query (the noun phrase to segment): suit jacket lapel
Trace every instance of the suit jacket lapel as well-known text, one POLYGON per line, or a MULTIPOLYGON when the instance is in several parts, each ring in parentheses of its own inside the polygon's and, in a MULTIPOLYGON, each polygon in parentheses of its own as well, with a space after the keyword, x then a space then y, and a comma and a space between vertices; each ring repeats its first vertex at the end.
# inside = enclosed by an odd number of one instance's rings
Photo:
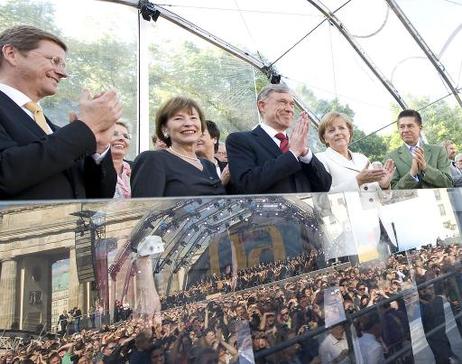
POLYGON ((348 160, 340 154, 331 148, 330 147, 326 149, 326 152, 328 156, 333 162, 342 167, 347 169, 352 170, 359 172, 362 171, 354 164, 354 160, 350 161, 351 160, 348 160))
POLYGON ((251 133, 256 137, 259 144, 263 146, 268 152, 275 156, 279 156, 282 152, 276 144, 266 132, 259 126, 258 126, 254 129, 253 129, 251 133))
POLYGON ((404 164, 410 168, 412 163, 412 156, 407 147, 404 143, 398 150, 398 155, 400 159, 404 164))
POLYGON ((425 161, 426 159, 427 163, 429 162, 432 155, 432 151, 433 151, 430 145, 426 144, 422 144, 424 145, 422 146, 424 151, 425 161))
MULTIPOLYGON (((27 113, 4 93, 0 91, 0 99, 1 103, 5 110, 8 115, 16 115, 16 122, 18 127, 21 126, 26 129, 35 136, 40 138, 46 135, 44 131, 40 127, 27 113)), ((51 124, 47 118, 47 122, 51 125, 51 124)))

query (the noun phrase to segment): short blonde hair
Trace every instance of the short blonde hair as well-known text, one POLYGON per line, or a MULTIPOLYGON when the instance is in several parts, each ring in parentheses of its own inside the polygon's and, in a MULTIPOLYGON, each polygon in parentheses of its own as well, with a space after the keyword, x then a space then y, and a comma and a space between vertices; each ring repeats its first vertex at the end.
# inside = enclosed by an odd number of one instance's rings
POLYGON ((349 116, 343 113, 337 112, 329 112, 325 114, 322 118, 318 127, 318 135, 321 142, 327 146, 328 145, 324 138, 325 133, 327 128, 331 126, 335 120, 339 118, 343 120, 346 124, 349 130, 350 134, 350 138, 349 142, 351 142, 353 135, 353 124, 349 116))

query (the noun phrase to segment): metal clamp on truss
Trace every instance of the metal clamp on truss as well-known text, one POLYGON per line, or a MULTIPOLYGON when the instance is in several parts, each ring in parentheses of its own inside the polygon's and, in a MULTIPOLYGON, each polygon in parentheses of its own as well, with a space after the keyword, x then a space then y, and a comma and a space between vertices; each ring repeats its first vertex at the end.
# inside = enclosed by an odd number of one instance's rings
POLYGON ((152 21, 156 22, 161 14, 161 12, 157 9, 155 5, 146 0, 140 0, 138 6, 141 14, 144 20, 149 21, 153 20, 152 21))

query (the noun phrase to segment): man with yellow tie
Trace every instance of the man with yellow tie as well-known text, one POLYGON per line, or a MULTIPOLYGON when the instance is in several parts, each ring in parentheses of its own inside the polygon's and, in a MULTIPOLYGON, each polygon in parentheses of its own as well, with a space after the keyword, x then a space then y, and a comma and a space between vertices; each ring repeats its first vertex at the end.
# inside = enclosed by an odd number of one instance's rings
POLYGON ((39 104, 39 100, 56 93, 59 82, 67 77, 65 60, 67 48, 63 41, 52 34, 31 26, 17 26, 5 30, 0 35, 0 200, 40 199, 109 198, 113 196, 117 178, 113 165, 109 146, 114 124, 121 117, 121 107, 116 92, 111 90, 92 97, 87 91, 83 91, 80 101, 80 115, 72 113, 71 122, 62 128, 57 127, 46 118, 39 104))

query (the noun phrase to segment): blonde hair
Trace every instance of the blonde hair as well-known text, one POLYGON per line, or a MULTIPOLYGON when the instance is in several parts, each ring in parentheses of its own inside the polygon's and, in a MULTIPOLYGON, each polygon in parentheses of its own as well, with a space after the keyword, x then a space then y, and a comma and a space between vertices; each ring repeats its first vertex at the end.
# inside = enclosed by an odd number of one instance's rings
POLYGON ((350 139, 349 141, 350 143, 353 136, 353 124, 349 116, 343 113, 332 111, 334 112, 329 112, 325 114, 322 118, 318 127, 318 135, 321 142, 327 146, 329 144, 325 141, 324 136, 326 129, 332 125, 335 120, 339 118, 343 120, 346 124, 349 130, 350 134, 350 139))

